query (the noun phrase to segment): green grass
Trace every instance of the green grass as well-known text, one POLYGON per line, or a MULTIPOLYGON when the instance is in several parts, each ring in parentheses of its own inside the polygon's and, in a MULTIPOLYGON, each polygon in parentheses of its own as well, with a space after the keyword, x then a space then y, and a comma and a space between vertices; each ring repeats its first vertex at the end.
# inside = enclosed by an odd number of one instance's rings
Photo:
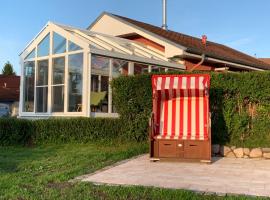
POLYGON ((71 183, 67 181, 79 175, 93 172, 96 170, 114 163, 121 160, 146 152, 148 148, 145 143, 129 143, 123 144, 113 143, 109 144, 92 143, 88 144, 77 144, 51 145, 41 146, 33 148, 17 147, 0 147, 0 199, 92 199, 182 199, 250 199, 250 197, 236 197, 232 196, 220 197, 213 195, 207 195, 197 194, 193 192, 178 190, 161 189, 148 187, 131 187, 109 186, 98 186, 88 183, 71 183))

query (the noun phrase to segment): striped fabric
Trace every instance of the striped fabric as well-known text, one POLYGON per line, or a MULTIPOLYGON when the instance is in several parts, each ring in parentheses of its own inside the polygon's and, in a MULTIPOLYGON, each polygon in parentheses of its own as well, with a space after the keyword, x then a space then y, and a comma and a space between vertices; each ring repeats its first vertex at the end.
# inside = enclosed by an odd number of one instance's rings
POLYGON ((208 92, 210 81, 209 75, 155 75, 152 77, 153 97, 154 95, 153 102, 154 119, 157 126, 157 139, 172 139, 195 140, 208 140, 208 119, 209 115, 208 100, 208 92))

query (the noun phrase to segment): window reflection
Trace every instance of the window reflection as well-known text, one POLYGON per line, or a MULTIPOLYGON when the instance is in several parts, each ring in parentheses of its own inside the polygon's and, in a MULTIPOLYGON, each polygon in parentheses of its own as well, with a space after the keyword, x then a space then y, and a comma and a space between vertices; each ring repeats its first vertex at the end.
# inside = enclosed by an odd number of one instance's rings
POLYGON ((70 41, 69 42, 68 51, 71 51, 69 52, 73 51, 82 50, 82 48, 74 43, 70 41))
MULTIPOLYGON (((22 112, 32 112, 45 113, 49 111, 56 112, 62 112, 66 111, 71 112, 82 112, 82 103, 83 73, 83 57, 82 48, 76 44, 68 40, 64 37, 54 31, 52 37, 49 32, 34 49, 29 52, 25 59, 37 59, 34 61, 24 63, 24 72, 23 105, 22 112), (49 72, 49 60, 44 58, 39 59, 39 57, 49 56, 51 49, 53 55, 50 73, 49 72), (49 95, 50 97, 51 107, 48 109, 48 91, 51 91, 49 95), (67 55, 59 57, 56 54, 66 53, 67 55), (78 51, 81 53, 75 53, 74 55, 73 51, 78 51), (65 94, 66 90, 68 90, 68 94, 65 94), (47 88, 50 84, 51 88, 47 88), (64 99, 67 95, 68 99, 64 99), (51 37, 52 41, 49 41, 51 37), (49 47, 51 43, 52 47, 49 47), (49 83, 49 77, 51 82, 49 83), (67 80, 67 85, 65 84, 67 80)), ((108 90, 108 80, 105 76, 99 79, 100 83, 100 90, 108 90)), ((106 75, 108 78, 109 74, 106 75)))
POLYGON ((53 61, 52 74, 53 72, 52 89, 52 112, 64 112, 64 90, 65 72, 65 59, 64 57, 60 57, 58 58, 54 58, 53 61))
POLYGON ((65 59, 64 57, 61 57, 53 59, 53 85, 58 84, 64 84, 64 79, 65 75, 64 71, 65 67, 65 59))
POLYGON ((25 60, 30 59, 36 58, 35 57, 35 49, 33 49, 27 56, 25 59, 25 60))
POLYGON ((33 61, 29 62, 25 62, 24 65, 24 97, 23 108, 23 112, 34 112, 34 91, 35 73, 35 62, 33 61))
POLYGON ((148 73, 148 65, 146 65, 139 63, 134 63, 134 73, 135 75, 138 74, 148 73))
POLYGON ((37 87, 36 90, 36 112, 43 113, 47 112, 47 101, 48 97, 47 99, 48 93, 48 87, 37 87))
POLYGON ((66 51, 66 39, 58 34, 57 33, 53 33, 53 54, 65 53, 66 51))
POLYGON ((47 34, 45 38, 38 44, 37 51, 37 55, 38 57, 47 56, 49 55, 50 38, 50 34, 47 34))
POLYGON ((82 110, 82 80, 83 60, 83 53, 81 53, 77 54, 69 55, 68 73, 69 77, 68 79, 69 87, 68 111, 71 112, 81 112, 82 110))
POLYGON ((165 67, 153 66, 152 65, 151 72, 165 72, 166 70, 166 68, 165 67))
POLYGON ((40 112, 42 113, 47 112, 47 108, 48 90, 48 60, 40 60, 42 61, 38 61, 37 72, 37 77, 36 96, 36 112, 40 112))
POLYGON ((52 112, 64 112, 64 85, 56 85, 58 86, 53 86, 52 89, 52 112))
POLYGON ((92 55, 92 62, 91 64, 92 68, 91 70, 92 74, 104 75, 108 76, 109 74, 109 58, 95 55, 92 55))
POLYGON ((128 75, 128 61, 117 59, 111 59, 113 60, 112 64, 113 62, 112 66, 113 64, 112 69, 112 77, 114 78, 120 76, 121 74, 128 75))
POLYGON ((37 77, 37 86, 49 85, 48 84, 48 60, 41 60, 43 61, 38 61, 37 77))
POLYGON ((109 84, 109 58, 93 55, 92 56, 92 60, 91 65, 92 63, 91 76, 91 111, 94 112, 108 112, 108 104, 109 84))

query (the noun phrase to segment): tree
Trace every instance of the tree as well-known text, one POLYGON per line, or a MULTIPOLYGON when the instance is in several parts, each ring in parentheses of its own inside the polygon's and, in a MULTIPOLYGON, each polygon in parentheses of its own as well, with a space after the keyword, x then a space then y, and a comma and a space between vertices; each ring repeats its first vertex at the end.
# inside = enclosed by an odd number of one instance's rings
POLYGON ((6 62, 2 70, 2 74, 5 75, 15 75, 16 74, 13 68, 13 66, 8 60, 7 64, 6 62))

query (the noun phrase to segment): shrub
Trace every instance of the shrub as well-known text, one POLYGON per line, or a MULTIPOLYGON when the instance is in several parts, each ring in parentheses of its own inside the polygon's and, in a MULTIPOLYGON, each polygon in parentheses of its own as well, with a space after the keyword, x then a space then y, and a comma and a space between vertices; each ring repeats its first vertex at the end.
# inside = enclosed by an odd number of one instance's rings
POLYGON ((139 76, 130 76, 128 77, 122 76, 116 79, 112 82, 113 94, 113 101, 116 106, 117 111, 119 112, 121 117, 121 121, 126 124, 125 131, 126 137, 140 141, 146 139, 146 132, 148 125, 148 121, 150 114, 152 110, 152 101, 151 83, 149 75, 143 75, 139 76))
MULTIPOLYGON (((151 114, 152 108, 151 74, 146 75, 130 76, 122 76, 112 81, 113 97, 113 102, 117 110, 120 115, 120 119, 98 118, 76 118, 64 119, 54 118, 46 120, 37 120, 33 121, 18 119, 0 119, 0 145, 43 143, 84 142, 103 140, 109 140, 117 138, 124 140, 132 140, 141 141, 147 139, 148 131, 148 121, 151 114)), ((270 147, 270 72, 250 72, 248 73, 211 73, 210 106, 212 121, 212 139, 213 143, 223 144, 247 147, 270 147)), ((172 73, 184 73, 182 72, 169 72, 172 73)))
POLYGON ((106 140, 111 140, 117 138, 122 138, 123 133, 122 124, 119 119, 101 118, 72 118, 68 119, 62 118, 51 118, 53 119, 41 120, 35 120, 11 119, 0 119, 0 145, 14 145, 21 144, 25 145, 30 144, 58 143, 75 142, 81 142, 83 143, 91 141, 106 140))
POLYGON ((34 134, 34 128, 31 121, 27 120, 19 120, 15 118, 0 118, 0 145, 10 145, 27 144, 31 142, 31 138, 34 134))
MULTIPOLYGON (((266 146, 270 146, 270 84, 270 72, 250 72, 248 73, 211 73, 210 106, 212 121, 212 139, 213 143, 251 147, 266 146)), ((129 137, 139 140, 147 138, 147 124, 151 113, 152 107, 151 75, 138 75, 140 76, 122 77, 112 80, 112 86, 114 94, 113 99, 120 114, 122 120, 124 120, 128 123, 127 130, 129 137)), ((184 72, 169 72, 179 74, 184 72)))

